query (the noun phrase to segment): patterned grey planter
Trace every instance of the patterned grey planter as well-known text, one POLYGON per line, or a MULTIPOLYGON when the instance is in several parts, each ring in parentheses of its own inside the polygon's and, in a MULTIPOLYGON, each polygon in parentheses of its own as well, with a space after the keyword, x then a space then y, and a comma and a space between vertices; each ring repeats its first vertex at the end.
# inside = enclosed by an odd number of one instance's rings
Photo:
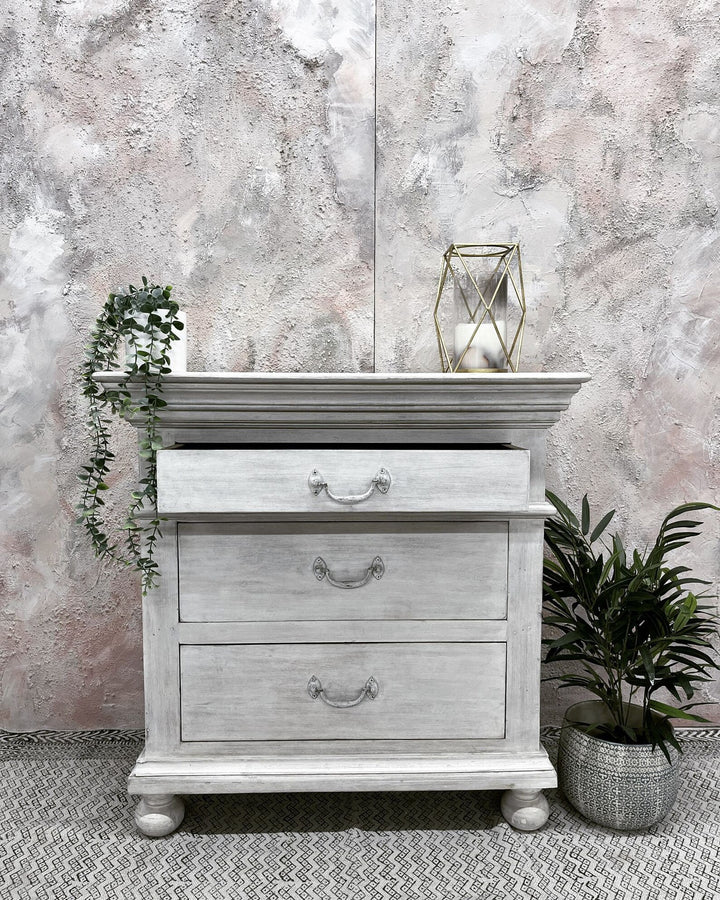
POLYGON ((650 745, 622 745, 589 736, 572 723, 580 721, 600 721, 605 706, 599 701, 587 701, 570 707, 566 713, 561 733, 558 761, 559 784, 569 802, 589 820, 607 827, 625 831, 645 828, 659 821, 667 815, 676 799, 679 781, 678 752, 670 747, 671 764, 659 748, 652 749, 650 745))

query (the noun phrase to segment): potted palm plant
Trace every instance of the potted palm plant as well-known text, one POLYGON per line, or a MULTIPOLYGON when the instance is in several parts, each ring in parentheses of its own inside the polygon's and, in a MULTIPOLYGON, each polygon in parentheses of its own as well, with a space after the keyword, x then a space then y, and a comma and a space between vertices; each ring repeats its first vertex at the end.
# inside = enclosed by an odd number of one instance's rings
POLYGON ((162 443, 159 426, 159 410, 167 404, 161 397, 164 376, 170 372, 173 342, 180 340, 179 332, 184 327, 177 302, 171 298, 172 287, 152 284, 143 275, 141 286, 109 294, 92 331, 81 372, 82 390, 88 404, 87 426, 91 439, 90 453, 78 476, 83 484, 77 520, 86 530, 97 556, 112 559, 135 568, 141 573, 143 593, 153 586, 159 574, 153 552, 160 533, 161 522, 156 509, 156 457, 162 443), (124 418, 139 418, 142 424, 139 453, 145 465, 137 489, 133 491, 122 526, 123 538, 116 541, 110 536, 104 513, 114 455, 111 449, 111 423, 108 412, 124 418), (115 388, 107 388, 95 378, 96 373, 116 368, 123 347, 126 354, 123 378, 115 388))
POLYGON ((582 687, 596 699, 576 704, 567 711, 561 733, 558 763, 559 784, 571 804, 593 822, 628 831, 646 827, 663 818, 671 808, 678 790, 678 755, 682 749, 672 726, 673 718, 705 723, 706 719, 689 710, 698 705, 694 692, 719 666, 711 638, 718 632, 714 608, 699 601, 710 598, 703 588, 709 583, 691 575, 687 566, 668 566, 667 555, 699 536, 701 523, 692 514, 717 507, 704 503, 687 503, 672 509, 662 522, 653 546, 629 554, 617 534, 604 538, 615 511, 605 514, 593 528, 587 496, 583 497, 579 519, 555 494, 547 493, 558 513, 546 523, 545 540, 551 555, 545 560, 543 584, 545 620, 553 635, 545 639, 547 663, 571 663, 571 670, 549 676, 563 687, 582 687))

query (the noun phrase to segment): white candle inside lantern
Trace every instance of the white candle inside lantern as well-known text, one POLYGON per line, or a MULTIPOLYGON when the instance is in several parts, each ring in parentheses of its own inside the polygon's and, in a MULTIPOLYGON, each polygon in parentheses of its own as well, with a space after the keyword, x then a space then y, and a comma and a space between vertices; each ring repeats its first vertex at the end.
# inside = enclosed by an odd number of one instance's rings
MULTIPOLYGON (((472 337, 478 324, 474 323, 463 323, 456 325, 454 333, 455 364, 459 371, 464 371, 480 369, 492 369, 507 370, 507 360, 495 327, 487 316, 477 329, 477 333, 472 337), (464 350, 472 338, 472 342, 459 365, 464 350)), ((505 322, 501 320, 497 324, 502 340, 506 342, 505 322)))

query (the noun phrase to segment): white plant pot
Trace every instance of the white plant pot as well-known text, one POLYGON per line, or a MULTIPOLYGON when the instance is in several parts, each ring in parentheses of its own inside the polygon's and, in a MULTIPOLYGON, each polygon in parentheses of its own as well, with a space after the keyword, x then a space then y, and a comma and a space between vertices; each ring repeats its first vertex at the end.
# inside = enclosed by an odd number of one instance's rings
MULTIPOLYGON (((646 828, 664 818, 672 808, 678 792, 679 778, 678 751, 669 746, 670 763, 659 748, 647 744, 635 745, 619 744, 591 736, 574 724, 578 722, 608 722, 606 706, 600 700, 578 703, 567 710, 561 733, 558 761, 559 786, 572 806, 591 821, 610 828, 626 831, 646 828)), ((640 707, 632 707, 640 713, 640 707)))
MULTIPOLYGON (((179 311, 175 317, 183 324, 184 328, 178 332, 179 339, 171 342, 169 352, 170 367, 173 373, 182 373, 187 371, 187 317, 185 312, 179 311)), ((142 336, 132 345, 126 340, 125 348, 126 360, 126 366, 131 365, 136 359, 136 351, 141 350, 148 350, 151 342, 149 336, 142 336)), ((132 318, 146 326, 148 319, 148 313, 137 313, 132 318)), ((164 311, 157 313, 165 319, 164 311)))

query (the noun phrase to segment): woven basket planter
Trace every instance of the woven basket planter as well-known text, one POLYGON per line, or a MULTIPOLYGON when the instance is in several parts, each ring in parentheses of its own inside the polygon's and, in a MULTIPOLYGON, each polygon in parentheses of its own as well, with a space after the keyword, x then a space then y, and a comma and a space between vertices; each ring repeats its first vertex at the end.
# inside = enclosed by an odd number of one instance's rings
POLYGON ((585 701, 567 709, 561 733, 558 761, 559 785, 572 806, 591 821, 610 828, 626 831, 645 828, 663 819, 670 810, 677 796, 679 780, 678 752, 670 746, 670 764, 660 749, 647 744, 635 745, 618 744, 590 736, 573 723, 607 721, 602 701, 585 701))

